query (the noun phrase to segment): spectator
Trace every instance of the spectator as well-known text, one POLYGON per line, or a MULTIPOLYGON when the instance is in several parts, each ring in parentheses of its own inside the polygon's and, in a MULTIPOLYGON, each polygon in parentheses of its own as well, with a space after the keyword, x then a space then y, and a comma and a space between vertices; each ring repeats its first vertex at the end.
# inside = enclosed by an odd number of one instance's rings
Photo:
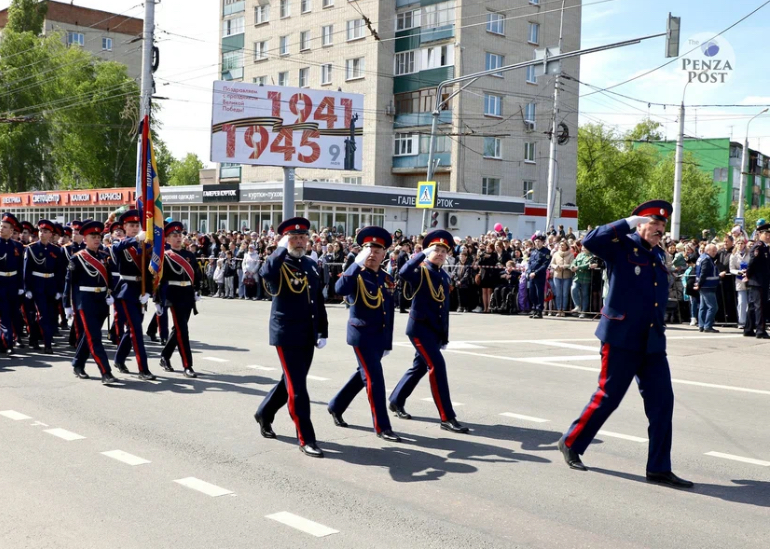
POLYGON ((689 302, 690 308, 690 325, 694 326, 698 325, 698 320, 700 304, 700 293, 695 287, 697 279, 696 276, 696 262, 691 257, 687 257, 687 267, 684 273, 683 278, 685 290, 684 291, 685 300, 689 302))
POLYGON ((260 266, 259 256, 253 243, 248 246, 248 251, 243 260, 243 282, 246 299, 255 300, 257 299, 257 273, 260 266))
POLYGON ((589 309, 591 277, 592 277, 590 267, 593 257, 590 251, 584 247, 572 263, 572 270, 574 274, 574 283, 577 289, 576 294, 578 296, 577 305, 579 313, 579 318, 584 319, 589 309))
POLYGON ((458 312, 469 312, 473 310, 475 302, 472 297, 474 272, 473 261, 468 255, 466 248, 462 247, 460 252, 458 261, 452 275, 452 280, 454 285, 458 290, 458 312))
POLYGON ((735 276, 735 287, 737 299, 738 328, 744 329, 748 307, 748 291, 746 273, 749 261, 749 255, 744 238, 739 237, 736 242, 733 253, 730 259, 730 272, 735 276))
POLYGON ((224 283, 224 271, 225 267, 224 264, 225 260, 222 258, 217 259, 217 264, 216 269, 214 275, 214 280, 217 285, 217 291, 214 297, 225 298, 224 283))
POLYGON ((699 331, 711 333, 719 333, 713 326, 718 307, 716 291, 719 284, 719 273, 714 261, 717 254, 717 246, 713 244, 707 244, 703 253, 696 264, 696 282, 695 289, 699 290, 701 299, 698 319, 699 331))
POLYGON ((514 314, 516 310, 516 290, 520 276, 520 274, 516 269, 515 262, 511 260, 506 262, 505 269, 500 275, 498 284, 494 291, 492 301, 496 306, 491 309, 494 312, 504 314, 514 314))
POLYGON ((558 250, 552 255, 550 266, 552 273, 552 280, 554 288, 556 317, 565 317, 567 312, 569 311, 570 293, 573 275, 572 264, 575 259, 566 240, 561 240, 558 246, 558 250))
POLYGON ((208 258, 205 272, 207 277, 208 289, 207 295, 214 297, 218 297, 217 292, 217 284, 214 279, 216 268, 216 259, 213 255, 208 258))
POLYGON ((480 251, 478 256, 476 265, 479 269, 480 278, 479 282, 482 292, 482 297, 483 313, 490 313, 490 306, 493 289, 497 286, 499 278, 498 256, 492 243, 488 243, 484 251, 480 251))
POLYGON ((244 239, 238 247, 234 255, 237 275, 238 285, 237 297, 240 299, 246 299, 245 290, 245 286, 243 280, 244 275, 243 264, 243 260, 247 252, 247 244, 244 239))
POLYGON ((235 299, 235 282, 237 275, 237 268, 236 263, 233 257, 233 252, 229 249, 225 254, 225 259, 223 271, 224 275, 225 299, 235 299))

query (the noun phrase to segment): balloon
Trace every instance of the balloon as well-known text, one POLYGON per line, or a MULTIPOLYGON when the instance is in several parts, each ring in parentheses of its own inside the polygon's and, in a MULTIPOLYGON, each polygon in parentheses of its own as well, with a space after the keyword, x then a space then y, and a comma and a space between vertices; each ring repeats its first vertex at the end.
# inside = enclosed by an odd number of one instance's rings
POLYGON ((503 228, 502 224, 500 223, 496 223, 494 226, 494 230, 497 232, 502 232, 503 228))

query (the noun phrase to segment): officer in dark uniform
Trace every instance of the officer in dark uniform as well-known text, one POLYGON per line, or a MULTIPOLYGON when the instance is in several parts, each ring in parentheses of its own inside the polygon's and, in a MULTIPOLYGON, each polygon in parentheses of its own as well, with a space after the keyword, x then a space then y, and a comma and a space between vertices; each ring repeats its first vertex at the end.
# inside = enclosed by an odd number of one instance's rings
POLYGON ((412 303, 406 330, 406 334, 416 349, 413 365, 404 375, 390 396, 390 409, 401 419, 412 419, 404 408, 405 402, 424 375, 428 373, 433 398, 440 416, 442 429, 466 434, 469 430, 458 422, 451 403, 446 365, 441 351, 448 343, 450 293, 449 276, 442 267, 454 242, 452 235, 444 230, 435 230, 428 233, 423 240, 424 251, 416 254, 400 269, 399 276, 405 282, 404 289, 412 303))
MULTIPOLYGON (((29 337, 29 342, 31 346, 34 341, 38 341, 42 336, 40 332, 36 317, 37 316, 33 300, 26 297, 26 291, 21 300, 21 313, 23 321, 27 328, 27 333, 29 337), (35 331, 35 336, 32 335, 35 331)), ((37 240, 38 232, 37 228, 30 221, 22 221, 22 231, 20 235, 20 241, 25 248, 25 257, 26 255, 26 248, 37 240)))
POLYGON ((14 330, 18 328, 17 321, 20 296, 24 293, 23 284, 23 266, 24 248, 22 244, 12 239, 14 231, 21 232, 21 224, 12 213, 4 213, 1 218, 0 225, 0 349, 12 354, 14 343, 14 330))
MULTIPOLYGON (((75 220, 71 222, 69 227, 65 227, 65 234, 69 233, 72 239, 71 242, 63 246, 63 249, 68 265, 74 255, 86 247, 82 234, 80 233, 83 223, 79 220, 75 220)), ((76 347, 83 332, 79 315, 74 315, 72 324, 69 334, 69 346, 76 347)), ((72 303, 66 302, 67 296, 65 292, 63 304, 65 308, 73 308, 72 303)))
POLYGON ((184 227, 181 222, 172 221, 165 225, 165 235, 169 248, 165 250, 162 276, 158 294, 157 317, 162 316, 165 311, 170 310, 174 325, 170 337, 161 354, 160 364, 166 372, 174 372, 169 359, 177 347, 182 359, 185 377, 196 378, 197 376, 193 369, 193 357, 190 344, 188 322, 195 308, 195 303, 200 299, 199 295, 202 275, 194 254, 182 248, 182 234, 184 227))
POLYGON ((693 483, 678 477, 671 470, 672 422, 674 399, 669 366, 666 355, 665 313, 668 296, 668 275, 665 252, 659 245, 672 209, 671 203, 660 200, 653 200, 638 206, 630 217, 593 229, 583 239, 584 246, 607 263, 609 289, 596 335, 601 342, 601 369, 598 388, 580 416, 557 443, 567 463, 572 469, 587 470, 580 458, 604 423, 618 406, 632 381, 636 377, 649 423, 649 443, 646 476, 648 481, 683 488, 693 487, 693 483))
POLYGON ((168 308, 162 308, 161 314, 154 314, 146 331, 146 335, 154 342, 158 342, 158 330, 160 333, 160 343, 165 346, 169 339, 168 326, 168 308))
MULTIPOLYGON (((151 380, 156 378, 149 370, 143 336, 142 324, 143 320, 143 306, 150 300, 150 294, 142 291, 142 246, 149 246, 145 241, 145 234, 141 229, 139 211, 132 209, 122 214, 119 220, 125 231, 126 237, 112 247, 120 274, 120 280, 116 289, 116 304, 122 308, 127 324, 127 329, 120 342, 114 358, 114 366, 122 373, 129 373, 124 361, 133 346, 135 353, 140 379, 151 380)), ((146 264, 145 284, 151 288, 153 278, 146 264)))
POLYGON ((278 410, 288 401, 289 413, 295 424, 301 450, 308 456, 321 458, 323 453, 316 444, 316 437, 310 417, 310 399, 307 391, 306 378, 312 363, 315 348, 322 349, 326 344, 328 333, 328 324, 322 291, 322 281, 316 262, 305 256, 310 221, 299 217, 286 220, 278 228, 278 232, 282 237, 276 249, 266 260, 259 271, 265 287, 272 297, 270 325, 270 345, 276 347, 283 372, 282 378, 266 397, 255 414, 262 436, 266 438, 276 438, 271 425, 278 410))
POLYGON ((354 259, 353 263, 336 282, 335 292, 349 299, 351 304, 347 333, 347 343, 353 347, 358 363, 358 370, 329 403, 328 410, 337 426, 348 427, 342 415, 359 392, 366 386, 376 435, 389 442, 400 442, 401 438, 393 433, 387 411, 384 377, 381 361, 392 349, 394 302, 393 296, 395 285, 391 277, 380 267, 392 242, 390 234, 383 227, 364 227, 356 237, 358 245, 365 247, 354 259))
POLYGON ((747 320, 744 331, 744 336, 749 337, 754 336, 759 339, 770 339, 766 329, 766 323, 768 316, 768 308, 770 304, 768 300, 768 293, 770 286, 770 224, 765 223, 756 227, 758 241, 753 246, 749 255, 749 261, 746 273, 747 279, 749 308, 747 315, 747 320))
POLYGON ((528 287, 528 295, 532 307, 531 318, 543 319, 544 298, 547 270, 551 261, 551 255, 549 250, 545 247, 546 235, 538 231, 534 238, 535 247, 530 253, 526 271, 528 287))
MULTIPOLYGON (((396 273, 399 273, 401 269, 409 260, 411 255, 412 245, 411 241, 407 238, 403 238, 400 242, 401 249, 397 258, 397 268, 396 273)), ((410 305, 409 301, 404 294, 404 288, 405 284, 397 274, 397 281, 399 300, 399 312, 405 314, 410 305)))
POLYGON ((72 361, 74 375, 84 380, 90 377, 85 372, 85 363, 90 353, 100 370, 103 384, 107 385, 117 381, 112 374, 108 358, 103 346, 101 329, 113 300, 109 291, 111 276, 108 263, 108 254, 100 249, 102 233, 104 227, 102 223, 97 221, 87 221, 81 228, 86 244, 86 248, 77 252, 70 259, 67 271, 64 291, 66 303, 71 303, 73 307, 67 306, 65 310, 67 317, 79 315, 83 333, 72 361))
POLYGON ((37 233, 38 231, 32 223, 28 221, 22 221, 22 230, 20 236, 20 242, 26 246, 30 244, 36 240, 37 233))
MULTIPOLYGON (((112 242, 110 246, 105 249, 109 255, 109 263, 111 274, 111 282, 110 287, 113 296, 117 293, 117 289, 120 283, 120 274, 115 251, 115 245, 125 237, 123 226, 118 220, 109 225, 105 225, 105 231, 109 232, 112 242)), ((124 313, 122 307, 116 301, 113 305, 113 320, 109 336, 112 343, 118 346, 124 335, 126 322, 124 313)))
MULTIPOLYGON (((66 266, 61 249, 52 243, 55 227, 53 223, 47 220, 39 220, 38 225, 40 233, 40 240, 28 246, 26 252, 24 262, 24 278, 26 297, 33 301, 37 316, 37 323, 44 339, 44 354, 53 354, 52 345, 59 302, 62 296, 66 266)), ((39 348, 37 338, 38 332, 31 326, 30 344, 35 348, 39 348)))

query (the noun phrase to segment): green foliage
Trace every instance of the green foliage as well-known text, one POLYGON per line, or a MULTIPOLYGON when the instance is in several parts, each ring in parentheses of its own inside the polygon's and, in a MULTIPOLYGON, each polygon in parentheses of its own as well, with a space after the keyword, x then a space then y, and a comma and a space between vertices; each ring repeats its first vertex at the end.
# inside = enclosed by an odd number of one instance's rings
POLYGON ((16 33, 30 32, 37 36, 42 33, 45 18, 48 9, 47 2, 40 2, 37 0, 13 0, 8 9, 8 23, 6 29, 16 33))
POLYGON ((153 143, 156 162, 156 165, 158 172, 159 181, 161 185, 168 185, 171 177, 171 168, 176 160, 171 153, 164 141, 154 135, 153 136, 153 143))
POLYGON ((199 184, 199 171, 204 168, 204 164, 195 153, 188 153, 183 160, 175 160, 171 166, 170 173, 170 177, 168 181, 168 185, 176 186, 189 185, 195 185, 199 184))

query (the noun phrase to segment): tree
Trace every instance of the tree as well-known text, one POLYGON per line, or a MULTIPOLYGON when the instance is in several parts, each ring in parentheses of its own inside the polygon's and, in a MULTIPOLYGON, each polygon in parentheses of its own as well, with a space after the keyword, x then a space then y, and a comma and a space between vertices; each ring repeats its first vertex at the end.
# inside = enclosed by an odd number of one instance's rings
POLYGON ((44 22, 48 9, 47 2, 41 2, 37 0, 13 0, 8 9, 8 23, 5 29, 17 33, 30 32, 36 36, 42 33, 44 22))
POLYGON ((663 127, 661 123, 646 119, 636 125, 634 129, 629 132, 626 137, 631 143, 644 141, 649 142, 659 141, 662 140, 663 136, 659 129, 663 127))
POLYGON ((171 177, 171 172, 172 166, 176 160, 171 153, 164 141, 155 135, 152 136, 156 161, 156 165, 158 172, 159 181, 161 185, 168 185, 171 177))
POLYGON ((200 182, 199 171, 203 169, 204 165, 197 155, 193 153, 188 153, 183 160, 175 160, 170 169, 170 177, 167 184, 172 186, 191 185, 196 185, 200 182))

